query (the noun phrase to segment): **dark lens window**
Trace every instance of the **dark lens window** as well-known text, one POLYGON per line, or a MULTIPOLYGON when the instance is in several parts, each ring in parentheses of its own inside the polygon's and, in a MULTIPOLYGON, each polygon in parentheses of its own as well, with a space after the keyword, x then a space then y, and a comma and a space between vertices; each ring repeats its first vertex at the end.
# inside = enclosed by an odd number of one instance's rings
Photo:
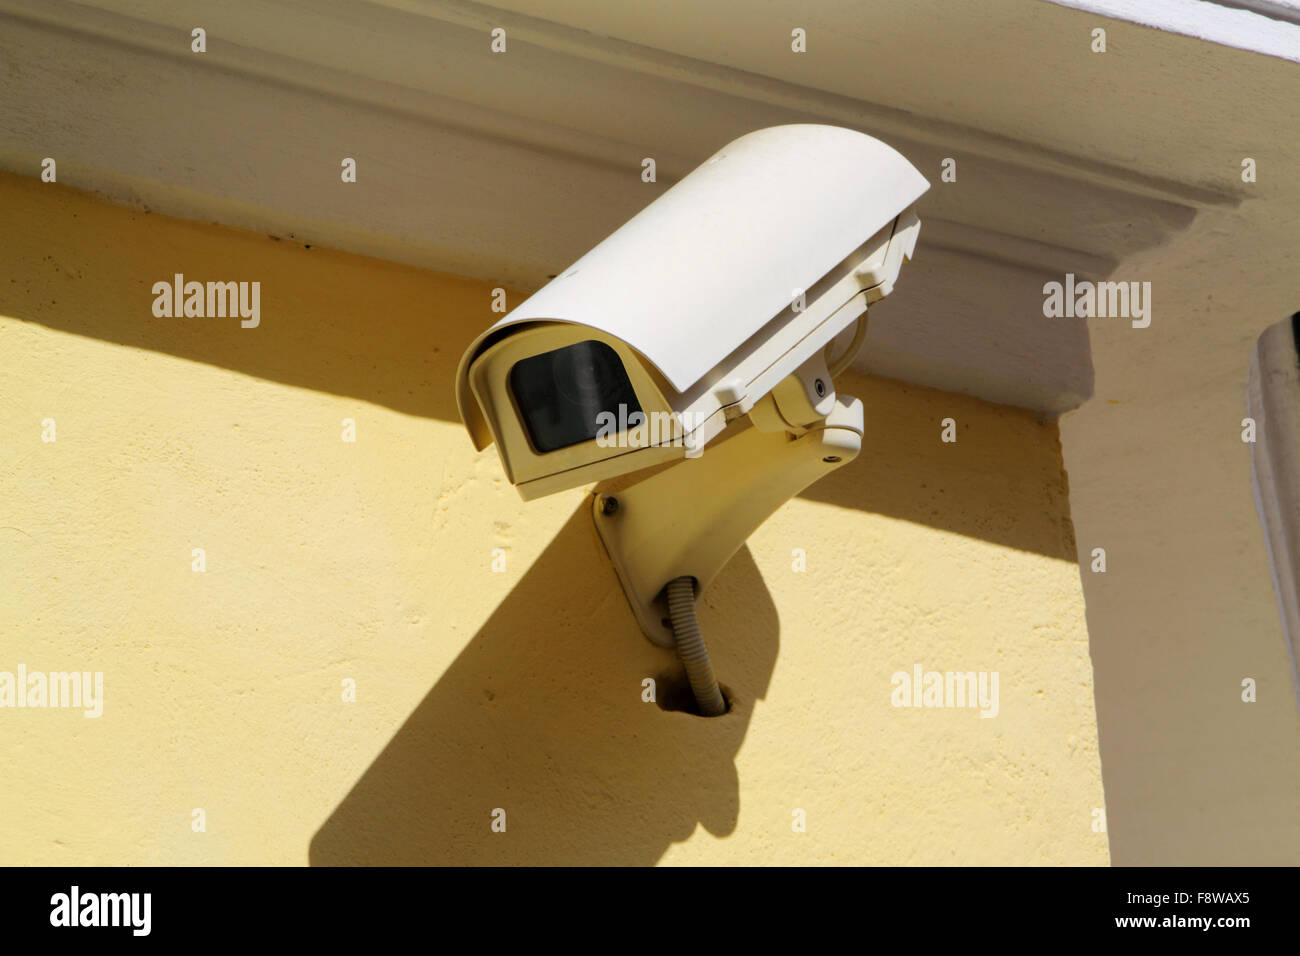
POLYGON ((540 452, 548 452, 595 438, 599 429, 598 414, 609 411, 620 422, 641 408, 618 354, 608 344, 588 339, 567 347, 520 360, 509 372, 509 386, 518 406, 533 445, 540 452))

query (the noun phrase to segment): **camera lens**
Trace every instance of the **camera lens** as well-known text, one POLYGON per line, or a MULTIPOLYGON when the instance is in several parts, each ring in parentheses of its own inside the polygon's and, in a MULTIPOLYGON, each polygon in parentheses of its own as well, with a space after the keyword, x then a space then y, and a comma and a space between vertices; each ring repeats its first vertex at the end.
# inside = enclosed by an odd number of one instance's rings
POLYGON ((572 403, 581 407, 595 406, 597 411, 601 410, 607 398, 627 380, 621 363, 616 353, 603 343, 588 341, 551 353, 554 357, 553 372, 555 384, 563 397, 572 403))
POLYGON ((520 360, 509 372, 509 383, 531 442, 539 452, 548 452, 595 438, 600 426, 598 419, 602 412, 611 412, 617 421, 626 422, 629 415, 642 409, 617 352, 607 344, 592 339, 520 360))

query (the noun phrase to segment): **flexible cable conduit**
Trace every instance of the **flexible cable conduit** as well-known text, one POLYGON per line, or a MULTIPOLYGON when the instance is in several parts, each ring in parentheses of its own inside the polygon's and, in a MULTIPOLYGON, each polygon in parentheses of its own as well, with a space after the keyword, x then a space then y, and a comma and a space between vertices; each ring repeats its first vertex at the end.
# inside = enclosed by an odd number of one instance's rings
POLYGON ((691 576, 681 576, 667 584, 667 601, 678 655, 686 670, 700 713, 705 716, 718 716, 726 713, 727 705, 717 683, 695 611, 694 598, 694 582, 691 576))

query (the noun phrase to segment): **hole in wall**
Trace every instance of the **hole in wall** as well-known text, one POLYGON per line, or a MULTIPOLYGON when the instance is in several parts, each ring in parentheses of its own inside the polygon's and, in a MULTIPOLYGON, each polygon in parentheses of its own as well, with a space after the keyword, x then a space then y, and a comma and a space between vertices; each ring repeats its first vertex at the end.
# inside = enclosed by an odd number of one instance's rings
MULTIPOLYGON (((682 713, 703 719, 717 719, 705 718, 699 713, 696 701, 684 669, 678 668, 655 676, 656 688, 656 703, 660 710, 667 712, 682 713)), ((732 691, 724 685, 718 684, 726 705, 726 710, 722 716, 731 712, 734 706, 732 691)))

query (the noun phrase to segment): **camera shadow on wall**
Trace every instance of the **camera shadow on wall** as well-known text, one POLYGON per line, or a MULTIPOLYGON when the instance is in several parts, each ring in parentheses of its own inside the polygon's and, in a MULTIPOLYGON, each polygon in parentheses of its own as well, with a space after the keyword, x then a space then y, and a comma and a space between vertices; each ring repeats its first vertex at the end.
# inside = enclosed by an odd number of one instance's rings
POLYGON ((315 835, 309 854, 312 865, 494 865, 549 864, 649 865, 657 862, 672 843, 687 839, 700 824, 717 837, 734 831, 739 812, 739 783, 734 762, 758 700, 766 694, 778 651, 777 612, 747 547, 740 549, 699 602, 701 620, 731 709, 719 718, 702 718, 681 710, 685 678, 672 653, 652 646, 639 631, 595 531, 586 500, 436 684, 315 835), (646 701, 645 679, 655 680, 655 702, 646 701))

